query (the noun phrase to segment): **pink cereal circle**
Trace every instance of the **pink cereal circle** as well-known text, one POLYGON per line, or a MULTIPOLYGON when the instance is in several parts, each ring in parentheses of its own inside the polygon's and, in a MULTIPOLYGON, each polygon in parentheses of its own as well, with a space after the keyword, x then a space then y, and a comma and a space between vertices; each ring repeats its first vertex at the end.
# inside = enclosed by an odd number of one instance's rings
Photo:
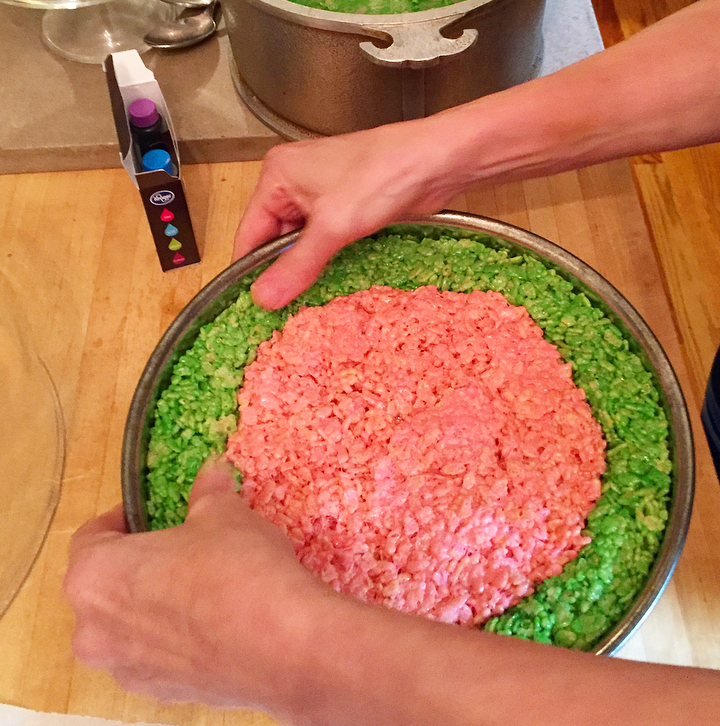
POLYGON ((498 614, 531 592, 535 584, 559 572, 590 539, 581 534, 589 511, 600 494, 605 443, 582 390, 573 383, 570 368, 523 307, 511 306, 501 294, 492 292, 451 293, 424 286, 411 292, 376 286, 318 307, 303 308, 258 348, 256 361, 248 367, 239 393, 240 415, 238 430, 228 441, 228 455, 244 475, 242 490, 252 506, 289 535, 300 562, 335 589, 374 603, 452 623, 476 624, 498 614))

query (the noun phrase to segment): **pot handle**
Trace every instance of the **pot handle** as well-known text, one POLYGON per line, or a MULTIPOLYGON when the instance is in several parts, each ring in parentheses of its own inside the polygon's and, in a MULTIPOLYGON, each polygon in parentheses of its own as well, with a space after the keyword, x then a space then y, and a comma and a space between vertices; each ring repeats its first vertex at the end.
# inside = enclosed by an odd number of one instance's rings
POLYGON ((478 38, 478 31, 474 29, 464 29, 460 37, 453 39, 442 36, 440 30, 449 23, 447 19, 427 21, 410 25, 391 25, 372 28, 390 36, 393 40, 388 47, 382 48, 369 41, 360 42, 359 46, 361 50, 373 62, 379 65, 397 68, 427 68, 438 64, 445 59, 459 54, 473 46, 478 38))

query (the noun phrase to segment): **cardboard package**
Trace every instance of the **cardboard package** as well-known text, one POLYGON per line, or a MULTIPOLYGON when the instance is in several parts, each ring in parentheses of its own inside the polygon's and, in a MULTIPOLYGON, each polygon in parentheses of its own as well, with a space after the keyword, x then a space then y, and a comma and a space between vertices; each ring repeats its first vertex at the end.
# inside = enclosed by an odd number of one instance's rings
POLYGON ((137 51, 131 50, 110 54, 105 61, 104 68, 119 145, 122 164, 140 193, 163 271, 198 263, 200 258, 192 227, 180 173, 180 162, 176 138, 167 106, 153 74, 143 63, 137 51), (138 146, 137 134, 133 132, 128 113, 130 105, 139 99, 148 99, 153 102, 164 123, 157 142, 170 154, 171 170, 144 171, 138 146))

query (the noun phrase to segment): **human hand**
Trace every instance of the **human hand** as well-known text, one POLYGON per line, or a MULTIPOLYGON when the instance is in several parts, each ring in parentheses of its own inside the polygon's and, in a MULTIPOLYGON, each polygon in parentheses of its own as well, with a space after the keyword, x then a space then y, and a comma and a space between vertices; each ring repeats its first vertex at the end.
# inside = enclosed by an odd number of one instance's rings
POLYGON ((329 258, 344 246, 407 214, 424 214, 438 211, 458 193, 465 182, 457 147, 458 135, 448 132, 448 115, 440 114, 423 120, 394 124, 346 135, 282 145, 271 149, 266 156, 257 186, 237 230, 233 258, 237 259, 269 239, 304 226, 298 242, 257 279, 252 288, 253 299, 263 307, 271 309, 282 307, 313 283, 329 258))
POLYGON ((234 481, 227 469, 212 463, 201 470, 193 488, 186 523, 172 529, 140 534, 126 534, 120 507, 86 524, 73 538, 64 589, 77 615, 74 651, 87 665, 108 670, 124 688, 170 701, 200 701, 217 707, 258 707, 299 726, 334 724, 338 726, 468 724, 501 724, 570 726, 575 724, 704 726, 717 723, 718 672, 616 660, 448 625, 361 603, 333 592, 297 563, 288 540, 276 528, 253 512, 233 490, 234 481))
POLYGON ((255 706, 283 711, 284 689, 292 688, 294 642, 304 634, 316 595, 327 597, 325 586, 298 563, 288 539, 275 527, 250 510, 244 499, 234 491, 234 481, 227 464, 212 462, 203 466, 193 486, 185 524, 167 530, 137 534, 126 533, 121 506, 86 524, 73 537, 64 589, 77 617, 72 647, 80 660, 92 667, 108 670, 123 688, 170 701, 200 701, 220 707, 255 706))

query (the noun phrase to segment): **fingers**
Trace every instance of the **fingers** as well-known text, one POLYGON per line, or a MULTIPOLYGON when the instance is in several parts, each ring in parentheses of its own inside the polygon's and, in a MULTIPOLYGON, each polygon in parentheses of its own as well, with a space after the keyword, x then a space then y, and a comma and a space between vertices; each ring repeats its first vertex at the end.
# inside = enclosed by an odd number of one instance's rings
POLYGON ((253 300, 259 306, 269 310, 281 308, 313 284, 330 258, 343 247, 355 240, 358 235, 351 228, 330 230, 322 213, 318 212, 310 221, 293 247, 286 251, 256 280, 251 289, 253 300))
POLYGON ((73 536, 70 543, 69 551, 68 568, 63 581, 62 590, 74 606, 78 603, 83 603, 90 593, 95 591, 97 583, 97 559, 93 556, 102 548, 97 547, 110 540, 117 540, 127 536, 124 512, 121 504, 100 516, 85 523, 73 536))
POLYGON ((292 184, 281 181, 283 175, 276 169, 283 164, 276 160, 283 157, 283 149, 275 149, 267 154, 256 188, 249 201, 236 232, 232 260, 239 259, 263 243, 302 226, 305 214, 298 204, 296 197, 297 191, 292 184))
POLYGON ((192 701, 199 702, 221 709, 233 709, 238 707, 238 695, 228 696, 214 691, 212 687, 198 688, 188 682, 188 678, 181 675, 160 673, 155 672, 145 664, 140 666, 120 666, 111 669, 111 675, 122 689, 142 695, 153 697, 168 705, 192 701))
POLYGON ((188 517, 200 500, 209 495, 219 493, 223 494, 234 493, 237 488, 234 466, 228 461, 216 456, 210 456, 203 464, 198 472, 190 494, 188 506, 188 517))
POLYGON ((256 193, 250 201, 246 211, 241 220, 235 236, 232 261, 236 260, 247 254, 261 244, 276 237, 284 232, 282 220, 261 203, 255 201, 256 193))
POLYGON ((84 524, 73 536, 71 543, 71 554, 80 549, 101 539, 117 537, 127 533, 127 529, 122 505, 118 505, 111 510, 84 524))
POLYGON ((301 227, 305 217, 294 205, 289 203, 277 212, 272 211, 262 203, 251 200, 236 233, 232 261, 239 259, 263 243, 301 227))

